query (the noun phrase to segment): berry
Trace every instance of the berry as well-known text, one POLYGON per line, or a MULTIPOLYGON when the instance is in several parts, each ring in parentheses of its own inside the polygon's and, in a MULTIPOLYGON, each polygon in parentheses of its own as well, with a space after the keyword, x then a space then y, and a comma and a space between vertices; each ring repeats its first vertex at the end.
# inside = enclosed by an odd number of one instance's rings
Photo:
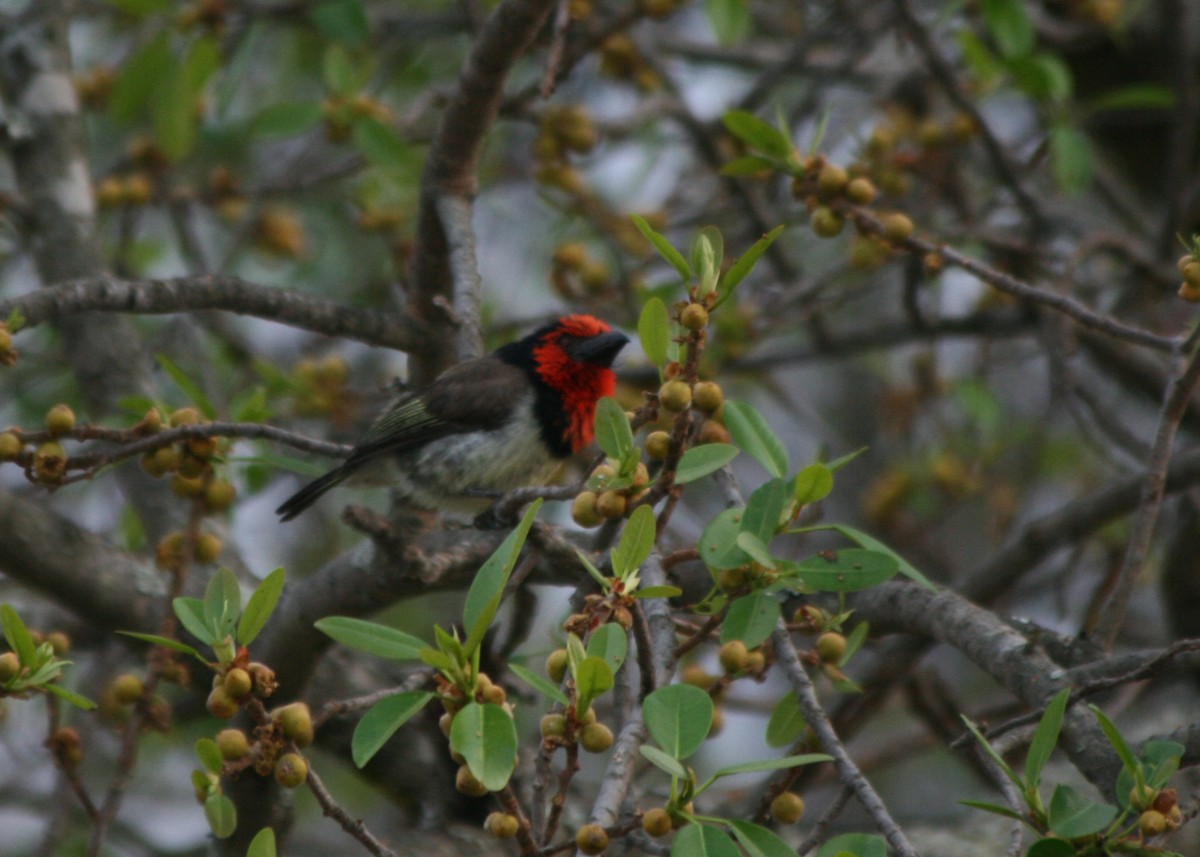
POLYGON ((585 751, 592 753, 604 752, 610 748, 614 741, 613 733, 606 725, 597 722, 589 724, 580 731, 580 744, 585 751))
POLYGON ((197 538, 194 549, 195 559, 202 563, 211 563, 217 559, 223 548, 223 541, 214 534, 205 532, 200 534, 197 538))
POLYGON ((173 494, 178 497, 184 498, 200 496, 204 490, 204 483, 202 479, 195 477, 190 477, 177 473, 173 478, 171 484, 171 489, 173 494))
POLYGON ((185 407, 176 410, 170 415, 169 420, 170 426, 175 427, 198 424, 200 421, 200 413, 195 407, 185 407))
POLYGON ((295 742, 297 746, 303 748, 308 746, 313 742, 314 732, 310 710, 307 704, 302 702, 294 702, 277 709, 272 713, 272 719, 278 723, 285 736, 295 742))
POLYGON ((219 512, 228 509, 236 499, 236 489, 229 481, 221 479, 213 479, 207 486, 205 490, 205 506, 209 512, 219 512))
POLYGON ((819 636, 816 645, 816 651, 821 660, 827 664, 839 664, 846 653, 847 646, 845 637, 838 632, 830 631, 819 636))
POLYGON ((68 462, 66 451, 57 441, 50 441, 40 445, 34 454, 33 469, 38 480, 49 483, 55 483, 59 481, 65 476, 68 462))
POLYGON ((894 213, 886 216, 882 219, 883 233, 884 237, 892 242, 900 242, 909 238, 913 231, 913 223, 905 214, 894 213))
POLYGON ((1139 828, 1142 834, 1147 837, 1157 836, 1165 831, 1167 827, 1167 817, 1162 813, 1151 809, 1142 813, 1139 818, 1139 828))
POLYGON ((76 417, 72 409, 65 404, 56 404, 48 412, 45 420, 46 426, 51 434, 57 436, 68 433, 76 427, 76 417))
POLYGON ((824 611, 814 605, 803 605, 797 608, 793 616, 793 624, 798 626, 797 631, 802 634, 810 635, 822 629, 826 619, 824 611))
POLYGON ((71 639, 67 633, 60 631, 53 631, 47 635, 46 640, 50 645, 55 655, 60 657, 64 656, 70 651, 71 645, 71 639))
POLYGON ((876 195, 876 190, 872 182, 868 178, 860 176, 851 180, 846 187, 846 194, 848 199, 852 202, 861 205, 866 205, 871 203, 874 199, 876 195))
POLYGON ((719 651, 718 659, 723 669, 730 674, 737 674, 745 670, 749 652, 744 642, 740 640, 733 640, 724 644, 719 651))
POLYGON ((484 784, 476 778, 466 764, 460 766, 456 774, 455 787, 461 793, 468 796, 477 797, 481 797, 487 794, 488 790, 484 784))
POLYGON ((58 727, 51 735, 47 743, 50 750, 65 767, 75 767, 82 761, 83 755, 82 741, 77 730, 69 727, 58 727))
POLYGON ((297 788, 307 780, 308 774, 308 763, 301 755, 294 753, 286 753, 279 758, 275 765, 274 772, 275 778, 279 784, 285 788, 297 788))
POLYGON ((839 166, 827 164, 820 170, 817 179, 818 192, 824 197, 829 198, 842 192, 849 180, 846 170, 839 166))
POLYGON ((598 526, 603 520, 597 509, 597 496, 595 492, 585 490, 580 492, 574 499, 572 506, 572 518, 579 526, 587 528, 598 526))
POLYGON ((210 714, 220 719, 228 719, 234 716, 238 710, 238 703, 228 694, 223 684, 215 687, 211 690, 206 702, 206 707, 210 714))
POLYGON ((0 461, 12 461, 17 459, 23 448, 23 444, 14 433, 10 432, 0 433, 0 461))
POLYGON ((560 713, 550 713, 543 716, 540 723, 540 730, 543 738, 561 737, 565 734, 567 726, 566 719, 564 715, 560 713))
POLYGON ((240 700, 249 695, 253 687, 253 682, 251 676, 246 670, 236 667, 229 670, 225 675, 222 682, 223 687, 232 699, 240 700))
POLYGON ((6 683, 16 677, 19 673, 21 669, 21 664, 18 656, 15 652, 9 651, 0 655, 0 683, 6 683))
POLYGON ((680 413, 687 410, 692 402, 692 390, 686 382, 679 380, 671 380, 663 384, 660 388, 658 395, 660 406, 669 413, 680 413))
POLYGON ((684 668, 681 675, 681 679, 682 683, 694 686, 706 690, 712 687, 716 683, 717 678, 708 673, 704 668, 696 664, 692 664, 684 668))
POLYGON ((623 517, 627 507, 627 498, 619 492, 610 490, 602 492, 596 500, 596 511, 602 518, 613 519, 623 517))
POLYGON ((693 393, 693 403, 697 409, 707 414, 712 414, 724 403, 723 389, 714 381, 704 381, 696 384, 693 393))
POLYGON ((1195 303, 1200 302, 1200 286, 1194 285, 1185 281, 1181 284, 1177 293, 1180 298, 1190 303, 1195 303))
POLYGON ((215 738, 215 742, 223 758, 228 761, 235 761, 242 758, 248 754, 250 749, 249 743, 246 733, 239 729, 227 729, 219 731, 215 738))
POLYGON ((828 238, 835 237, 841 233, 844 227, 844 220, 841 215, 826 206, 820 206, 813 211, 810 221, 813 230, 819 237, 828 238))
POLYGON ((1200 287, 1200 260, 1194 260, 1181 268, 1181 272, 1184 282, 1194 286, 1200 287))
POLYGON ((760 648, 748 651, 744 668, 746 673, 754 674, 762 672, 765 669, 766 663, 765 653, 760 648))
POLYGON ((506 839, 515 837, 519 829, 519 820, 510 813, 492 812, 485 818, 484 827, 486 831, 497 838, 506 839))
POLYGON ((604 852, 608 846, 609 842, 608 834, 601 825, 594 823, 589 823, 580 828, 576 836, 576 846, 585 855, 598 855, 604 852))
POLYGON ((118 676, 113 680, 110 686, 113 697, 120 705, 131 705, 141 699, 145 693, 145 688, 142 679, 134 674, 127 673, 118 676))
POLYGON ((773 799, 770 806, 771 815, 776 821, 782 824, 793 824, 797 822, 803 817, 805 809, 805 803, 799 795, 789 791, 783 791, 773 799))
POLYGON ((651 459, 660 460, 665 459, 669 451, 670 435, 667 431, 654 431, 647 435, 645 443, 645 449, 647 454, 651 459))
POLYGON ((554 682, 559 683, 564 679, 568 665, 569 659, 567 649, 561 648, 553 651, 547 656, 546 663, 546 671, 549 678, 554 682))
POLYGON ((1129 804, 1138 810, 1144 810, 1152 806, 1157 796, 1157 790, 1148 785, 1143 784, 1140 788, 1136 786, 1130 791, 1129 798, 1129 804))
POLYGON ((690 303, 683 310, 680 315, 680 323, 686 329, 694 331, 703 329, 707 326, 709 318, 708 310, 702 305, 698 303, 690 303))
POLYGON ((697 436, 697 443, 701 445, 715 443, 729 443, 731 440, 731 436, 727 428, 715 419, 709 419, 704 421, 697 436))
POLYGON ((663 808, 653 808, 644 813, 642 819, 642 828, 647 835, 657 838, 664 836, 672 830, 672 823, 669 813, 663 808))
POLYGON ((180 467, 183 460, 183 456, 181 447, 174 445, 170 445, 157 449, 153 454, 156 467, 162 472, 176 472, 180 467))
POLYGON ((588 260, 588 254, 585 245, 579 242, 568 242, 559 246, 555 251, 552 258, 554 264, 568 269, 578 269, 588 260))

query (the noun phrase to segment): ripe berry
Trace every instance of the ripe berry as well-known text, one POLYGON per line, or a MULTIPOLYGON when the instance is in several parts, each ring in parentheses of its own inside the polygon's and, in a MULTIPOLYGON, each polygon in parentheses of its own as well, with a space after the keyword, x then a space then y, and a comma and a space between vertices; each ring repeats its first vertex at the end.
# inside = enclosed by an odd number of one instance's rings
POLYGON ((594 823, 589 823, 580 828, 576 836, 576 846, 585 855, 599 855, 605 851, 609 843, 609 836, 601 825, 594 823))
POLYGON ((47 743, 51 751, 64 766, 71 767, 77 766, 83 759, 83 750, 81 738, 77 730, 69 727, 58 727, 51 735, 47 743))
POLYGON ((893 242, 901 242, 910 237, 913 231, 913 223, 905 214, 895 213, 883 217, 883 236, 893 242))
POLYGON ((653 808, 644 813, 642 819, 642 828, 647 835, 657 838, 664 836, 672 830, 672 823, 669 813, 663 808, 653 808))
POLYGON ((12 461, 17 459, 23 448, 23 444, 14 433, 10 432, 0 433, 0 461, 12 461))
POLYGON ((131 705, 144 697, 145 689, 142 679, 134 674, 127 673, 118 676, 113 680, 110 686, 113 698, 122 705, 131 705))
POLYGON ((744 642, 740 640, 733 640, 724 644, 719 651, 718 659, 723 669, 730 674, 737 674, 745 670, 749 652, 744 642))
POLYGON ((546 663, 546 671, 549 678, 553 681, 557 683, 561 682, 565 676, 569 660, 567 649, 561 648, 553 651, 547 656, 546 663))
POLYGON ((660 405, 664 410, 670 413, 681 413, 690 407, 692 400, 692 390, 686 382, 679 380, 671 380, 663 384, 660 388, 658 396, 660 405))
POLYGON ((731 440, 731 436, 727 428, 715 419, 709 419, 704 421, 697 436, 697 443, 701 445, 715 443, 729 443, 731 440))
POLYGON ((246 733, 239 729, 226 729, 221 731, 216 735, 215 742, 223 758, 228 761, 234 761, 242 758, 248 754, 250 749, 249 743, 246 733))
POLYGON ((813 211, 810 219, 811 225, 815 233, 820 237, 831 238, 840 234, 844 227, 844 219, 836 212, 826 206, 820 206, 813 211))
POLYGON ((614 741, 613 733, 606 725, 597 722, 589 724, 580 731, 580 744, 585 751, 592 753, 604 752, 610 748, 614 741))
POLYGON ((680 315, 680 323, 686 329, 695 331, 703 329, 707 326, 709 319, 708 310, 702 305, 698 303, 690 303, 683 310, 680 315))
POLYGON ((515 816, 508 813, 491 812, 485 820, 484 827, 486 831, 497 838, 506 839, 515 837, 519 828, 519 821, 515 816))
POLYGON ((480 797, 487 794, 488 790, 484 784, 476 778, 467 765, 460 765, 456 775, 455 786, 460 793, 469 796, 476 797, 480 797))
POLYGON ((238 703, 228 694, 223 685, 218 685, 211 690, 206 702, 206 707, 210 714, 220 719, 230 719, 238 712, 238 703))
POLYGON ((274 774, 277 781, 282 786, 289 789, 298 787, 306 781, 308 776, 308 763, 303 757, 295 753, 286 753, 279 758, 275 765, 274 774))
POLYGON ((76 424, 76 418, 72 409, 65 404, 56 404, 47 413, 45 422, 47 428, 51 434, 56 436, 64 434, 74 429, 76 424))
POLYGON ((770 811, 773 818, 781 824, 792 824, 798 822, 803 816, 805 809, 805 803, 799 795, 789 791, 783 791, 773 799, 770 806, 770 811))
POLYGON ((827 664, 839 664, 845 654, 847 648, 846 639, 842 634, 830 630, 819 637, 816 644, 816 651, 821 660, 827 664))
POLYGON ((703 381, 696 384, 693 393, 693 401, 696 408, 707 414, 713 414, 724 402, 723 390, 718 383, 711 381, 703 381))
POLYGON ((307 747, 313 742, 314 732, 310 711, 308 705, 302 702, 294 702, 276 709, 271 716, 280 726, 285 736, 295 742, 298 747, 307 747))
POLYGON ((664 459, 668 455, 670 440, 670 435, 667 431, 654 431, 647 435, 645 443, 645 449, 647 454, 651 459, 660 460, 664 459))

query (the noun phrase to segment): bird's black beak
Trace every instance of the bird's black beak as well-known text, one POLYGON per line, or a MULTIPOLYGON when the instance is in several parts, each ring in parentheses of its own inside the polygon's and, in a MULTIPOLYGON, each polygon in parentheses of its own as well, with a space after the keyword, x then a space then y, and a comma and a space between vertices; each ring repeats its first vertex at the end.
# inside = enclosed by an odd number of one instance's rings
POLYGON ((626 335, 618 331, 610 331, 578 342, 572 350, 572 355, 577 361, 610 367, 619 352, 630 341, 626 335))

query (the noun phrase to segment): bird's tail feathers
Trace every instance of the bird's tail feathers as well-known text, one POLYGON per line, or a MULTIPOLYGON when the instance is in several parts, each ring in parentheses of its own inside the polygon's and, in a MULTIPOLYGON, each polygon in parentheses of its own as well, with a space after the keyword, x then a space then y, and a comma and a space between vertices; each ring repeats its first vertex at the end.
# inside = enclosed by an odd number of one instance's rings
POLYGON ((310 506, 329 490, 345 479, 348 473, 343 467, 339 467, 307 484, 289 498, 276 509, 276 514, 280 515, 281 521, 285 522, 294 518, 310 506))

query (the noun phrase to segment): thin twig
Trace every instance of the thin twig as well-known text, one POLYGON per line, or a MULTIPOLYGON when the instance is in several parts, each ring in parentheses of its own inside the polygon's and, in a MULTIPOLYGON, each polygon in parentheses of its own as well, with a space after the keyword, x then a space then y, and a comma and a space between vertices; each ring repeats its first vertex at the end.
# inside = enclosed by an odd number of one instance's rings
POLYGON ((322 809, 325 816, 332 818, 349 834, 363 845, 369 852, 377 857, 399 857, 396 853, 386 846, 369 831, 361 819, 354 819, 333 798, 311 764, 308 769, 307 785, 322 809))

